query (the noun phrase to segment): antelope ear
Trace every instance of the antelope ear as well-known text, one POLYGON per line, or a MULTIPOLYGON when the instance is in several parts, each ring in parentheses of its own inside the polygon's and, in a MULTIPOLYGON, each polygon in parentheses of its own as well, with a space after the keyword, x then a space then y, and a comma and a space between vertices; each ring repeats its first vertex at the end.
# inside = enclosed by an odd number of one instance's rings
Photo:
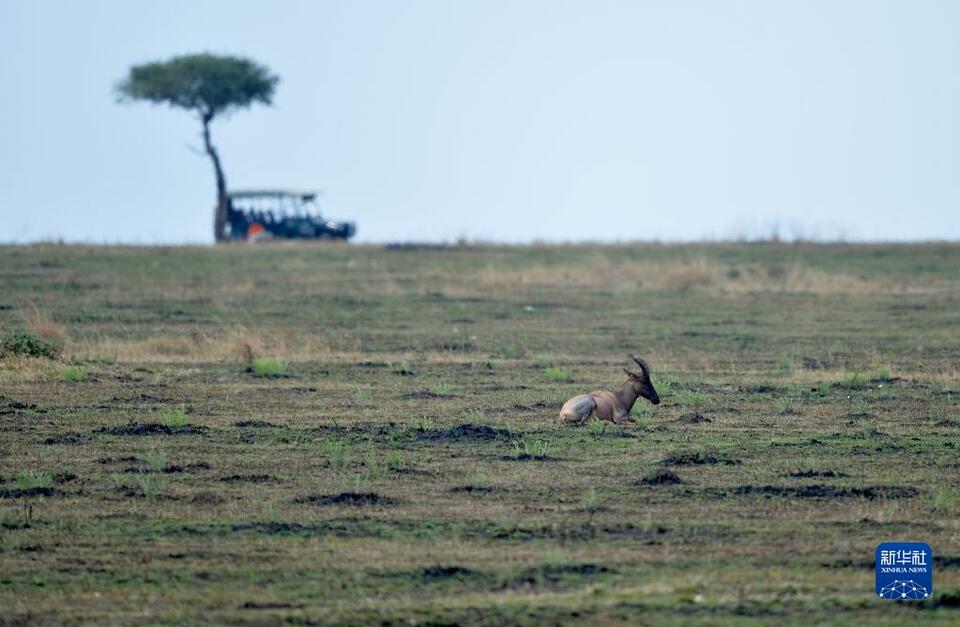
POLYGON ((626 368, 623 368, 623 370, 630 378, 637 379, 642 378, 640 377, 642 376, 637 373, 633 372, 626 368))

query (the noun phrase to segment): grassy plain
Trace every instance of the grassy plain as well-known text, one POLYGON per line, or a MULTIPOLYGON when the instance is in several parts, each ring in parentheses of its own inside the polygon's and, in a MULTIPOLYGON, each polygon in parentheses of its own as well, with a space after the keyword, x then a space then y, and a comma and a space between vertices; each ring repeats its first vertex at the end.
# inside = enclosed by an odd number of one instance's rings
POLYGON ((24 331, 52 338, 65 348, 59 360, 10 356, 0 361, 0 623, 402 623, 853 624, 954 623, 960 615, 960 245, 873 246, 762 244, 410 249, 277 245, 153 249, 45 246, 0 248, 0 333, 24 331), (568 395, 622 382, 629 351, 649 358, 663 403, 638 405, 634 425, 559 426, 556 409, 568 395), (873 596, 873 549, 884 540, 925 540, 936 550, 934 598, 922 603, 883 602, 873 596))

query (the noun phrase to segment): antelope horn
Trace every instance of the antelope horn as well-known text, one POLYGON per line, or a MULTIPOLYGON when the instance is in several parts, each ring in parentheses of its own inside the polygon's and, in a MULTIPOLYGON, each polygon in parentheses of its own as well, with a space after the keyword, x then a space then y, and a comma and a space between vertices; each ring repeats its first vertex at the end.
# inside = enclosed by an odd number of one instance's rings
POLYGON ((641 370, 644 375, 649 377, 650 373, 650 369, 648 365, 645 360, 636 356, 631 354, 630 356, 633 361, 639 366, 641 370))

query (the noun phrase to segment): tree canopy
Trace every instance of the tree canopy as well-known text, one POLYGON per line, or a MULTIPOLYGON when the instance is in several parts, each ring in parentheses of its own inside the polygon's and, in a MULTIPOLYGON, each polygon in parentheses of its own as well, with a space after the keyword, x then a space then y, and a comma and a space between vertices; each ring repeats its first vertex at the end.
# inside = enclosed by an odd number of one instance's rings
POLYGON ((213 165, 216 180, 217 198, 214 221, 214 237, 218 242, 227 236, 228 206, 226 178, 219 154, 211 140, 210 125, 214 118, 240 108, 245 108, 256 102, 269 105, 279 78, 263 66, 249 59, 203 53, 175 57, 167 61, 132 66, 127 77, 115 86, 122 100, 143 100, 158 104, 166 104, 197 113, 202 123, 202 135, 206 151, 213 165))
POLYGON ((235 109, 245 108, 256 102, 269 105, 279 78, 262 65, 245 58, 202 53, 174 57, 168 61, 148 63, 131 67, 127 77, 118 83, 117 90, 123 98, 148 101, 196 111, 203 118, 208 120, 235 109))

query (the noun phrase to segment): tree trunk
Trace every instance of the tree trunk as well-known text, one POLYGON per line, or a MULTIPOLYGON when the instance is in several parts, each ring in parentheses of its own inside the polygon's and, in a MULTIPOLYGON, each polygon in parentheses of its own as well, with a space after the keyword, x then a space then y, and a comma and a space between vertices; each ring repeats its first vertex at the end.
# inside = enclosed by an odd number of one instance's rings
POLYGON ((217 199, 214 217, 214 240, 218 242, 226 240, 226 228, 228 219, 226 182, 218 152, 211 141, 209 126, 213 118, 213 114, 205 113, 201 118, 203 125, 203 138, 206 151, 213 164, 215 173, 217 189, 217 199))

